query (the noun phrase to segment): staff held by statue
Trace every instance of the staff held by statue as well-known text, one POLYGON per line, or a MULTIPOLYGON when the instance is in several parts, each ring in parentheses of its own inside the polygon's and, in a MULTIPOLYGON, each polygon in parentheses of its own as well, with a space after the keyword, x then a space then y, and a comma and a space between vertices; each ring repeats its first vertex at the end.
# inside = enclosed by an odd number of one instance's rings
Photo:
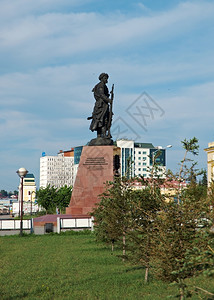
POLYGON ((110 93, 111 94, 111 98, 110 107, 109 115, 108 128, 107 126, 108 132, 108 138, 109 138, 113 137, 111 135, 110 129, 112 124, 113 110, 112 111, 113 106, 114 92, 114 83, 112 86, 112 89, 110 93))

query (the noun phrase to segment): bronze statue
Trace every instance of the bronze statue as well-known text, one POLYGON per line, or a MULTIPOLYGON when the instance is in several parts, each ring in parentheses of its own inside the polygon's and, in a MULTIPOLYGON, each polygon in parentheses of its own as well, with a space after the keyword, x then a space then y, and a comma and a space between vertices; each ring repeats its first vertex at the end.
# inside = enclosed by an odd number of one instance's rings
POLYGON ((94 97, 96 101, 94 107, 93 112, 91 117, 88 117, 88 120, 92 120, 90 125, 90 129, 93 133, 93 131, 97 131, 97 139, 92 140, 89 145, 91 144, 96 145, 107 145, 112 144, 110 129, 111 128, 112 118, 113 113, 112 110, 112 106, 114 94, 113 95, 114 84, 112 87, 111 96, 111 98, 109 93, 108 88, 106 85, 108 82, 109 75, 105 73, 101 73, 99 77, 100 82, 96 85, 95 86, 92 91, 94 93, 94 97))

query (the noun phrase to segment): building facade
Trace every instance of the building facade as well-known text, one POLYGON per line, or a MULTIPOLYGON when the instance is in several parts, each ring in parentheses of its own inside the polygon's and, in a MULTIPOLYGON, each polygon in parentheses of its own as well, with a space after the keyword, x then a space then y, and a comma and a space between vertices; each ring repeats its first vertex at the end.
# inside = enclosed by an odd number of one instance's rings
MULTIPOLYGON (((23 179, 23 213, 32 213, 32 211, 35 212, 35 206, 37 206, 36 212, 38 210, 38 206, 35 204, 36 196, 36 185, 35 178, 33 174, 28 173, 23 179)), ((12 205, 12 213, 15 215, 20 215, 21 207, 21 178, 20 181, 18 195, 18 202, 14 202, 12 205)))
MULTIPOLYGON (((36 185, 35 178, 33 174, 27 173, 23 180, 23 202, 27 202, 32 201, 30 202, 35 202, 36 194, 36 185)), ((21 178, 20 181, 18 197, 19 202, 21 198, 21 178)))
MULTIPOLYGON (((120 166, 117 174, 130 177, 141 176, 145 178, 149 178, 155 162, 159 165, 157 175, 163 178, 165 176, 166 166, 165 149, 160 149, 154 146, 150 143, 138 143, 131 140, 121 140, 116 140, 113 152, 113 156, 118 156, 120 162, 120 166)), ((46 187, 49 185, 58 188, 65 185, 69 186, 73 186, 75 181, 83 146, 78 146, 66 151, 60 150, 57 156, 47 156, 44 152, 40 160, 40 187, 46 187)))
POLYGON ((208 148, 203 149, 207 152, 207 174, 208 186, 209 186, 211 182, 214 178, 214 142, 210 142, 209 144, 208 142, 208 148))
POLYGON ((57 188, 59 188, 65 185, 69 186, 73 186, 74 182, 74 150, 72 147, 72 149, 68 151, 64 151, 60 150, 57 156, 47 156, 44 152, 40 160, 40 187, 47 187, 48 185, 53 186, 57 188))
POLYGON ((121 176, 129 175, 131 177, 137 176, 141 176, 147 178, 151 177, 151 172, 154 167, 154 163, 158 165, 158 170, 156 175, 161 177, 165 177, 166 167, 166 158, 165 149, 161 149, 152 145, 154 144, 148 143, 139 143, 129 140, 121 139, 123 140, 117 140, 116 144, 121 150, 120 161, 121 169, 120 167, 121 176))

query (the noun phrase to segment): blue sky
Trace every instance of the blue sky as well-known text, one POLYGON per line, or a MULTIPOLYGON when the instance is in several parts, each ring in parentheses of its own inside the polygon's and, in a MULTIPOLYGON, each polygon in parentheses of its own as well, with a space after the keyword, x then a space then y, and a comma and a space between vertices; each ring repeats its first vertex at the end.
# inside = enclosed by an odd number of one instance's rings
POLYGON ((195 136, 199 139, 200 151, 197 158, 199 168, 206 168, 206 155, 203 149, 214 139, 213 132, 214 49, 214 1, 153 1, 149 0, 141 1, 41 0, 0 0, 0 129, 1 135, 0 164, 1 170, 0 189, 12 190, 17 189, 19 182, 16 170, 23 166, 35 175, 37 184, 39 186, 39 159, 43 150, 48 155, 56 155, 60 149, 67 150, 75 146, 85 144, 96 135, 89 131, 89 122, 87 118, 93 109, 94 101, 91 91, 100 73, 106 72, 110 75, 109 87, 115 83, 114 117, 113 130, 114 138, 132 138, 139 142, 152 142, 155 146, 172 144, 173 148, 167 150, 167 167, 177 172, 178 164, 183 156, 181 140, 195 136), (143 108, 139 115, 139 107, 143 108))

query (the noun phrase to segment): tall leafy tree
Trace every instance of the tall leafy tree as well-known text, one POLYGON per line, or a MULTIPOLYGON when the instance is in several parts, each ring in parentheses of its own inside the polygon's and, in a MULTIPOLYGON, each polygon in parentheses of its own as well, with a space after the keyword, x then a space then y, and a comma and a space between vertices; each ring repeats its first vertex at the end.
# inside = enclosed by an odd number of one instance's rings
POLYGON ((7 197, 8 195, 7 191, 5 190, 1 190, 0 193, 1 197, 7 197))
POLYGON ((70 201, 72 188, 70 187, 65 186, 58 189, 52 186, 49 185, 45 188, 41 188, 36 192, 37 200, 38 204, 42 206, 46 211, 48 213, 54 213, 56 212, 56 208, 58 208, 61 210, 66 207, 67 207, 70 201))
POLYGON ((64 212, 65 208, 69 205, 71 198, 72 188, 71 186, 69 187, 66 185, 57 190, 56 194, 55 203, 57 207, 60 211, 61 213, 64 212))
POLYGON ((55 213, 56 209, 56 190, 58 190, 54 187, 49 185, 45 188, 40 188, 36 193, 37 201, 39 205, 43 207, 46 211, 46 213, 55 213))

